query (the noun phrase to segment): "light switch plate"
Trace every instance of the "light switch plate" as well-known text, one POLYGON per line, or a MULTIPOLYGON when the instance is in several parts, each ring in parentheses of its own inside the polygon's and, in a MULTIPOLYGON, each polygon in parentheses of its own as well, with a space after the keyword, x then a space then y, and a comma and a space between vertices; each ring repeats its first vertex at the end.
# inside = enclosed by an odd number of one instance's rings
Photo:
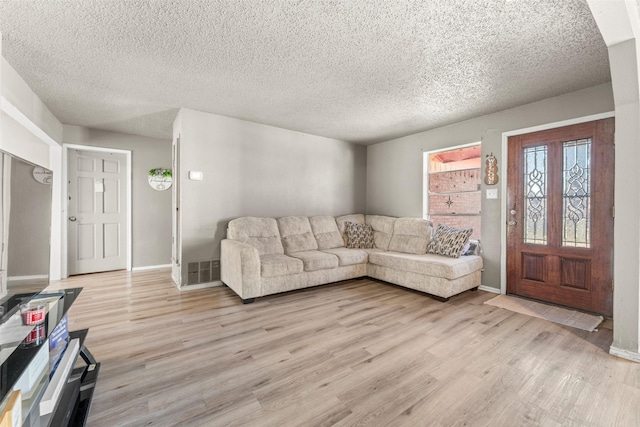
POLYGON ((189 171, 189 179, 192 180, 202 180, 203 178, 203 173, 200 171, 189 171))
POLYGON ((498 197, 498 189, 494 188, 492 189, 487 189, 486 192, 486 198, 489 199, 497 199, 498 197))

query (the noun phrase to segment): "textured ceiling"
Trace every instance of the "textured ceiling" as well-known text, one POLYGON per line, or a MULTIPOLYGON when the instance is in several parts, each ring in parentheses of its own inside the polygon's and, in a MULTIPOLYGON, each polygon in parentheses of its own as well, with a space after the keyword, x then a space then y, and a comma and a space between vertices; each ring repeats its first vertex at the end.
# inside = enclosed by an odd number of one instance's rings
POLYGON ((354 1, 322 0, 96 1, 31 1, 0 1, 0 30, 3 34, 3 55, 63 123, 171 139, 173 120, 178 108, 184 107, 364 144, 382 141, 610 81, 607 49, 584 0, 366 0, 354 1))

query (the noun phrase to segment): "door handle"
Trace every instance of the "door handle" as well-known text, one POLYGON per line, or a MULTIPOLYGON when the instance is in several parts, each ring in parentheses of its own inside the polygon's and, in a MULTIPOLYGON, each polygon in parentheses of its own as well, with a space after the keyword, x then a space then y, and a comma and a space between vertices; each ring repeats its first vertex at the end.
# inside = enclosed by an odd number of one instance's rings
POLYGON ((78 219, 74 216, 72 216, 68 218, 70 220, 68 221, 74 222, 78 219))
POLYGON ((509 226, 514 226, 518 223, 514 220, 510 220, 508 223, 509 226))

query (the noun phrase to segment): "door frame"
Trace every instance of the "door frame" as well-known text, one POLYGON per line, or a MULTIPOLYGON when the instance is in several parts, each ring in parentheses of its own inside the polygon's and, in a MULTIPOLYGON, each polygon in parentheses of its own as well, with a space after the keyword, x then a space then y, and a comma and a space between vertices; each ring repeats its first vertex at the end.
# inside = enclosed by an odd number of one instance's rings
POLYGON ((127 205, 125 219, 126 217, 126 242, 125 246, 126 254, 126 271, 132 271, 132 172, 131 151, 128 150, 64 143, 62 147, 63 148, 62 163, 62 198, 63 214, 61 220, 62 224, 62 246, 61 250, 62 266, 62 278, 68 278, 68 259, 67 255, 68 247, 68 225, 67 221, 68 211, 68 154, 70 149, 108 153, 124 154, 126 157, 126 182, 125 184, 127 205))
MULTIPOLYGON (((500 259, 501 265, 500 294, 506 294, 507 282, 507 267, 506 263, 507 253, 507 206, 508 176, 506 172, 508 169, 508 138, 514 136, 573 125, 588 122, 615 117, 615 111, 601 113, 567 120, 549 123, 536 126, 508 131, 502 133, 502 158, 500 162, 503 172, 503 179, 500 187, 501 191, 501 213, 500 217, 501 223, 500 229, 501 235, 501 252, 500 259)), ((612 261, 615 262, 615 253, 612 261)))

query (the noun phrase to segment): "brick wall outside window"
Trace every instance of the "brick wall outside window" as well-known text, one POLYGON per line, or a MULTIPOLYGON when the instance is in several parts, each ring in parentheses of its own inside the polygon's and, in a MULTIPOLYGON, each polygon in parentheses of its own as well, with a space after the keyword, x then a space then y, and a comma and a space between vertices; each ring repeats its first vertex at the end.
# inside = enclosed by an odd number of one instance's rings
POLYGON ((481 231, 481 193, 480 189, 482 169, 467 169, 441 172, 429 173, 428 215, 435 227, 439 223, 456 228, 473 228, 472 239, 480 239, 481 231))
POLYGON ((462 170, 445 172, 431 173, 429 176, 429 190, 433 193, 451 192, 468 191, 478 191, 481 180, 481 169, 472 169, 470 170, 462 170))

